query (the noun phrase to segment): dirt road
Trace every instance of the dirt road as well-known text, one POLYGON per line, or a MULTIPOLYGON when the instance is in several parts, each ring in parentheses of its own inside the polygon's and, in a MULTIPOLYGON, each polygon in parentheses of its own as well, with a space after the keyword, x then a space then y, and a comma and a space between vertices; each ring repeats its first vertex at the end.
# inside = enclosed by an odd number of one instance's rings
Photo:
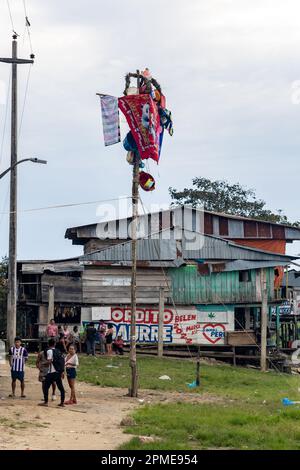
MULTIPOLYGON (((41 386, 37 379, 38 371, 29 367, 26 368, 26 399, 20 399, 19 383, 17 383, 17 395, 15 399, 8 398, 10 391, 10 371, 8 366, 0 365, 0 450, 7 449, 99 449, 103 450, 116 448, 131 437, 123 433, 119 422, 135 407, 141 403, 136 399, 125 397, 126 389, 102 388, 81 382, 77 382, 78 405, 61 408, 57 408, 58 401, 53 402, 49 401, 49 407, 45 408, 37 406, 42 397, 41 386)), ((65 388, 68 396, 68 386, 65 382, 65 388)))
MULTIPOLYGON (((125 434, 120 424, 123 419, 128 416, 133 409, 144 404, 176 402, 181 401, 195 403, 216 402, 222 399, 203 393, 189 393, 169 392, 153 390, 139 390, 139 398, 130 398, 126 396, 127 390, 119 388, 103 388, 82 382, 77 382, 77 390, 78 404, 74 406, 57 407, 58 401, 50 402, 48 408, 39 407, 42 397, 41 385, 37 380, 38 372, 35 368, 27 367, 25 376, 26 386, 26 399, 19 398, 20 394, 19 382, 17 385, 17 394, 15 399, 7 398, 11 391, 10 369, 7 365, 0 365, 0 450, 11 449, 23 450, 27 449, 34 450, 44 449, 49 450, 69 450, 76 449, 99 450, 113 450, 131 438, 130 434, 125 434)), ((66 400, 69 396, 69 390, 65 379, 66 400)))

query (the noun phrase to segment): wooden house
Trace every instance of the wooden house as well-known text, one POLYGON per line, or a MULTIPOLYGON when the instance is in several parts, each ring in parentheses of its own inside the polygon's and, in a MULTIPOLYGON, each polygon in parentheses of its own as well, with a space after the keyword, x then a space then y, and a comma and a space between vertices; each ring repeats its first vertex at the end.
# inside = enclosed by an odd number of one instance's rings
MULTIPOLYGON (((218 345, 226 343, 226 333, 235 330, 252 330, 258 321, 262 298, 260 273, 262 269, 266 270, 269 307, 274 307, 281 301, 275 288, 276 269, 289 265, 293 258, 282 253, 276 253, 271 242, 277 240, 284 244, 300 237, 300 231, 281 226, 281 232, 275 230, 272 223, 263 231, 259 226, 265 222, 256 222, 256 232, 252 231, 250 241, 269 242, 268 251, 247 246, 244 242, 249 234, 245 219, 213 214, 209 227, 205 212, 189 208, 169 210, 139 217, 137 288, 137 306, 138 341, 151 344, 157 340, 159 291, 163 287, 165 302, 164 325, 164 343, 196 343, 218 345), (223 218, 227 220, 228 233, 221 237, 225 230, 223 218), (239 237, 233 243, 234 235, 239 237)), ((82 324, 103 319, 112 323, 116 332, 120 332, 127 341, 130 335, 130 299, 131 263, 130 218, 67 229, 66 236, 75 244, 83 245, 84 254, 75 260, 19 262, 19 310, 35 312, 40 335, 53 313, 58 323, 82 324), (48 310, 49 298, 52 294, 54 298, 54 312, 48 310)))

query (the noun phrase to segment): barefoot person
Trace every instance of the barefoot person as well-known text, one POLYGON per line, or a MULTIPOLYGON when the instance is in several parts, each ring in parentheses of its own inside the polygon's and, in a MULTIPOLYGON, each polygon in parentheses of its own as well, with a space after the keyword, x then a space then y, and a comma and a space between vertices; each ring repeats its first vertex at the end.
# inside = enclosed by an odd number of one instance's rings
POLYGON ((48 369, 47 374, 45 379, 44 392, 44 403, 40 403, 39 406, 48 406, 48 397, 49 389, 54 382, 57 386, 60 392, 61 398, 60 404, 57 406, 63 407, 65 398, 65 392, 62 381, 64 374, 64 369, 65 365, 64 362, 64 358, 59 350, 55 348, 55 340, 51 338, 48 342, 47 358, 48 364, 48 369))
POLYGON ((20 380, 21 390, 21 398, 25 398, 25 393, 24 395, 25 388, 24 373, 25 363, 28 357, 28 353, 26 349, 21 345, 21 338, 16 337, 14 346, 9 351, 11 371, 12 385, 11 383, 12 389, 12 393, 8 396, 14 399, 15 395, 16 385, 16 380, 20 380))
POLYGON ((71 390, 71 394, 69 400, 65 402, 66 405, 77 404, 75 389, 75 384, 77 372, 76 370, 79 364, 78 358, 74 344, 70 344, 68 348, 68 353, 65 359, 65 361, 66 373, 69 386, 71 390))
POLYGON ((107 355, 112 355, 112 351, 113 333, 113 326, 112 324, 108 324, 108 328, 105 335, 107 351, 107 355))
MULTIPOLYGON (((49 364, 47 358, 47 352, 48 351, 44 350, 38 354, 36 362, 36 366, 39 370, 39 374, 38 379, 40 383, 41 381, 42 387, 43 394, 44 392, 45 383, 47 372, 48 374, 49 364)), ((56 400, 55 390, 56 392, 56 385, 54 381, 52 384, 52 401, 56 400)))

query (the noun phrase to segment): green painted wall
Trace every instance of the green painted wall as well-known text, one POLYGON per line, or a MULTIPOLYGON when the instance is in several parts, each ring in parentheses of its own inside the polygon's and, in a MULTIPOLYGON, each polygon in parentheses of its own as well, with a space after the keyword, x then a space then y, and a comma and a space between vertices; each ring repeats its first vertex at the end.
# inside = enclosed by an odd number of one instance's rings
MULTIPOLYGON (((257 285, 260 285, 256 278, 258 270, 251 270, 250 282, 239 282, 239 271, 214 273, 210 275, 199 274, 197 266, 191 265, 180 268, 168 268, 168 275, 171 280, 171 286, 172 296, 175 303, 182 304, 212 303, 216 304, 231 303, 246 303, 259 302, 259 289, 257 293, 257 285)), ((274 299, 274 268, 267 268, 267 284, 269 296, 269 301, 274 299)))

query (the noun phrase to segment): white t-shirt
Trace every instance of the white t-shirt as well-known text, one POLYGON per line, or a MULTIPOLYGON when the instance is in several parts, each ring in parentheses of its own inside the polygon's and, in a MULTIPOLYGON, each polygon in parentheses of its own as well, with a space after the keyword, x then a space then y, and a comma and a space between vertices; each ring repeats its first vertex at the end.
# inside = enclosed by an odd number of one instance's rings
MULTIPOLYGON (((50 360, 53 361, 53 348, 52 348, 48 350, 47 351, 47 360, 50 361, 50 360)), ((53 373, 57 372, 56 371, 56 370, 53 365, 53 362, 50 363, 52 364, 49 364, 48 374, 53 373)))
POLYGON ((79 363, 78 357, 76 353, 73 356, 67 355, 65 359, 65 362, 66 368, 71 367, 75 368, 78 367, 79 363))

